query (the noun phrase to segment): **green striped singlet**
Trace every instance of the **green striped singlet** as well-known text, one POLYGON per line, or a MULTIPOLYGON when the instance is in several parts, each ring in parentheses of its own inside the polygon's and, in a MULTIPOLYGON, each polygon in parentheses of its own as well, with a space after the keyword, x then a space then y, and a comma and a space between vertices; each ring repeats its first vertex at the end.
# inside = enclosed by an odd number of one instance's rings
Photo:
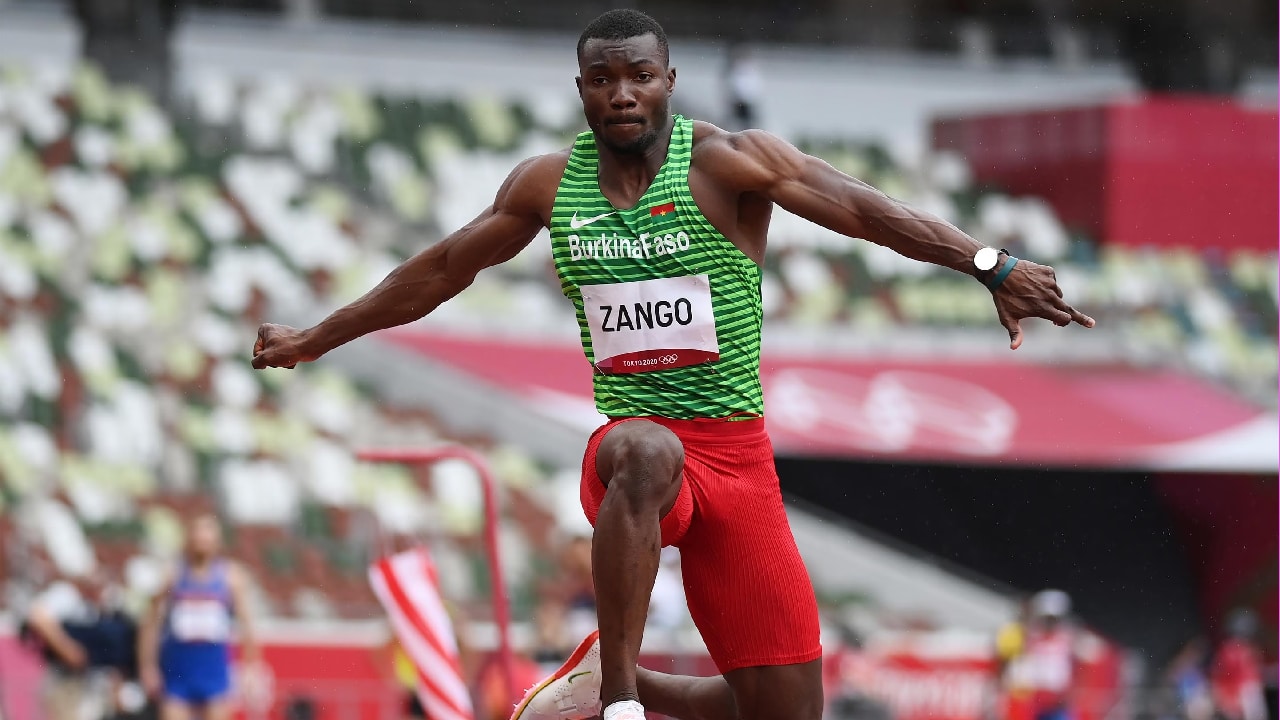
POLYGON ((592 132, 578 135, 556 195, 550 227, 554 261, 564 294, 575 304, 586 359, 595 367, 594 392, 598 411, 610 417, 655 416, 683 419, 720 418, 743 413, 764 414, 759 371, 762 311, 759 267, 709 223, 694 202, 688 182, 693 140, 693 122, 676 114, 666 161, 648 189, 632 209, 616 209, 601 193, 598 181, 598 153, 592 132), (664 352, 675 343, 668 333, 683 328, 704 328, 702 336, 719 353, 664 352), (597 357, 631 341, 656 343, 656 351, 597 357), (662 368, 676 359, 697 364, 662 368), (699 309, 708 305, 714 317, 714 333, 710 319, 699 309), (593 323, 598 342, 593 346, 593 323))

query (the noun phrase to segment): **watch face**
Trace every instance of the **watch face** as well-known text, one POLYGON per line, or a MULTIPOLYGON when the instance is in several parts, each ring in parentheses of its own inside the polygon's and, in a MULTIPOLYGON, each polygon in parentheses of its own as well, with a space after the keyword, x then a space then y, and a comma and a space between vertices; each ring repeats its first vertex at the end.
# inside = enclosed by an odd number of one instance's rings
POLYGON ((998 257, 998 251, 990 247, 983 247, 974 255, 974 263, 978 270, 984 271, 989 270, 995 267, 998 257))

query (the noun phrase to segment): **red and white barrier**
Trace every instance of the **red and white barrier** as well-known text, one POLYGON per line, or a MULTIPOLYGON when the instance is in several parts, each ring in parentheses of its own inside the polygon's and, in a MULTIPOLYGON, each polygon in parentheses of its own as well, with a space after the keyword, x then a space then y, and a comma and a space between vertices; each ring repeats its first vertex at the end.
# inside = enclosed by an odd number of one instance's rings
POLYGON ((429 718, 444 720, 473 720, 475 715, 467 685, 460 666, 457 639, 440 593, 438 575, 433 561, 426 549, 415 549, 382 559, 369 568, 369 579, 374 592, 386 611, 393 630, 401 646, 413 662, 416 670, 418 696, 429 718))

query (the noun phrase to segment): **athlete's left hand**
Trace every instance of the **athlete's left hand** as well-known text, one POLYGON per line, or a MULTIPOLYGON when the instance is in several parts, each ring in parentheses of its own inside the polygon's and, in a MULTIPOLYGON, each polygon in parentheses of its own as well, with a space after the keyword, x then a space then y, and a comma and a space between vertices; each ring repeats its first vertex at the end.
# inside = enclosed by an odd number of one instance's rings
MULTIPOLYGON (((1052 267, 1042 265, 1020 258, 1002 285, 992 294, 1000 322, 1008 330, 1010 338, 1010 349, 1016 350, 1022 343, 1023 337, 1020 320, 1033 317, 1047 319, 1062 328, 1074 322, 1091 329, 1095 324, 1094 319, 1081 313, 1064 301, 1062 291, 1056 281, 1056 275, 1052 267)), ((1005 257, 1004 262, 1011 261, 1005 257)))
POLYGON ((265 708, 269 706, 271 693, 271 671, 269 666, 261 660, 243 662, 240 669, 241 695, 246 705, 252 708, 265 708))

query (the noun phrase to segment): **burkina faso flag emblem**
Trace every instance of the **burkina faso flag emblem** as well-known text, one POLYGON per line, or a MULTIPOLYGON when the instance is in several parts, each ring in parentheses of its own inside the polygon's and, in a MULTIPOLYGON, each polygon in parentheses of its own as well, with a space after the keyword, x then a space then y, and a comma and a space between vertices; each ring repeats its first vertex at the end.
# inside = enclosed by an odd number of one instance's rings
POLYGON ((669 202, 664 204, 653 206, 650 209, 650 217, 658 217, 676 213, 675 202, 669 202))

